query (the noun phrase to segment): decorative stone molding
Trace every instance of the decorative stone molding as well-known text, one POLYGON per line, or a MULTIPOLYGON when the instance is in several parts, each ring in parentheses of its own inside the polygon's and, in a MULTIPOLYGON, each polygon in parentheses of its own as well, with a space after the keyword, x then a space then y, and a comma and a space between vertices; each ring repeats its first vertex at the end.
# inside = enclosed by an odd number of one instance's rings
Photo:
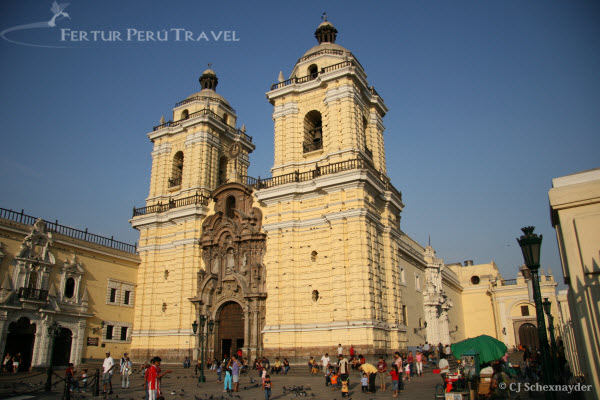
POLYGON ((283 116, 291 115, 299 113, 298 103, 296 102, 287 102, 287 103, 279 105, 274 107, 273 115, 272 116, 273 120, 283 116))
POLYGON ((207 143, 215 147, 221 149, 220 137, 208 131, 202 130, 194 133, 190 134, 186 137, 185 144, 186 147, 191 146, 197 143, 207 143))
POLYGON ((71 261, 65 260, 65 261, 60 273, 60 283, 58 295, 60 301, 72 304, 81 304, 81 297, 82 287, 81 289, 82 278, 85 272, 83 267, 74 254, 71 261), (71 283, 72 282, 72 294, 69 298, 67 291, 70 291, 71 283), (72 279, 72 281, 68 281, 72 279))
POLYGON ((153 158, 163 154, 170 154, 171 150, 171 144, 169 143, 161 143, 163 144, 158 144, 154 146, 154 150, 152 151, 151 155, 153 158))

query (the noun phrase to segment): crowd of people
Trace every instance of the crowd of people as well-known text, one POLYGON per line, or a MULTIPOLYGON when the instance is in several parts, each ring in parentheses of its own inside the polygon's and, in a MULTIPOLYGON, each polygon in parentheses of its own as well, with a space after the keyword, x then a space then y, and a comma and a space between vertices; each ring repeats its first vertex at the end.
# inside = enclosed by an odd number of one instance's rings
POLYGON ((403 353, 395 352, 391 366, 388 365, 383 356, 379 357, 377 365, 370 364, 362 354, 356 354, 354 347, 350 345, 347 359, 344 353, 344 349, 340 343, 337 349, 337 358, 333 361, 327 352, 318 360, 311 356, 308 362, 308 370, 310 374, 316 374, 323 373, 325 377, 325 386, 331 385, 333 390, 338 390, 342 391, 342 397, 346 397, 348 390, 350 369, 361 372, 361 390, 366 393, 374 393, 377 389, 384 391, 388 388, 386 384, 389 375, 392 384, 391 389, 393 397, 397 397, 404 386, 405 382, 409 382, 413 377, 422 377, 424 364, 428 364, 433 367, 437 367, 438 360, 447 358, 451 355, 450 345, 443 346, 442 344, 432 345, 426 343, 415 348, 415 355, 412 350, 403 353))

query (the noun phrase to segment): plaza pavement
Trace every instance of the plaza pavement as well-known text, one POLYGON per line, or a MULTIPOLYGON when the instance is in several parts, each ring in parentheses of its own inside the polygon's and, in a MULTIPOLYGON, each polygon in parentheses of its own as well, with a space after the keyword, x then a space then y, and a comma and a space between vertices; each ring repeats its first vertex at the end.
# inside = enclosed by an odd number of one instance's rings
MULTIPOLYGON (((161 367, 164 371, 172 368, 173 372, 162 379, 162 389, 165 400, 243 399, 252 400, 262 400, 264 397, 257 371, 253 371, 240 377, 239 392, 230 394, 223 392, 223 384, 217 383, 217 374, 213 371, 206 371, 206 382, 199 384, 193 369, 183 369, 182 367, 163 364, 161 367)), ((287 399, 302 398, 323 400, 332 399, 341 399, 341 392, 331 390, 331 386, 325 388, 325 381, 322 374, 310 375, 304 366, 293 367, 288 375, 272 374, 273 389, 271 399, 287 399), (303 386, 307 397, 290 392, 284 393, 283 387, 289 388, 303 386)), ((55 384, 52 392, 46 393, 42 390, 29 394, 17 395, 24 392, 39 389, 44 374, 29 378, 33 373, 18 374, 19 383, 14 385, 14 377, 0 376, 0 398, 11 398, 15 400, 23 400, 36 398, 52 400, 62 399, 64 383, 55 384)), ((120 388, 120 374, 113 377, 114 394, 110 395, 101 395, 98 399, 92 395, 93 389, 89 387, 87 393, 71 393, 71 400, 99 399, 114 400, 141 400, 145 398, 141 373, 137 372, 132 376, 129 390, 120 388)), ((427 372, 420 378, 415 378, 405 384, 405 389, 398 398, 423 399, 432 400, 434 396, 435 386, 442 381, 438 375, 427 372)), ((390 386, 386 391, 378 391, 373 394, 365 394, 361 392, 360 380, 361 374, 353 370, 350 375, 350 398, 361 400, 393 398, 390 386)), ((60 376, 64 376, 64 371, 56 371, 60 376)), ((389 375, 387 381, 391 384, 389 375)))

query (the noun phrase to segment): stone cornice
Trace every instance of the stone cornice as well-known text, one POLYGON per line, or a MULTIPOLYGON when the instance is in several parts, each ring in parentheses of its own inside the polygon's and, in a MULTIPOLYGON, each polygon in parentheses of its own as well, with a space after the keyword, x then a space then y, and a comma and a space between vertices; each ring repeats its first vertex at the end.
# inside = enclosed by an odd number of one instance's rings
POLYGON ((302 332, 319 331, 342 330, 349 329, 359 329, 370 328, 388 331, 394 331, 407 332, 407 327, 403 324, 399 324, 373 320, 357 320, 353 321, 348 321, 324 323, 296 324, 266 325, 261 332, 264 333, 302 332))
POLYGON ((186 147, 191 146, 197 143, 207 143, 217 148, 221 149, 221 144, 218 136, 213 135, 211 132, 203 130, 204 131, 199 131, 190 134, 186 137, 185 144, 186 147))
POLYGON ((165 212, 148 214, 137 216, 129 220, 133 228, 139 229, 142 228, 158 227, 164 224, 175 224, 180 221, 189 218, 205 217, 208 211, 208 207, 201 205, 189 205, 191 206, 178 207, 165 212))

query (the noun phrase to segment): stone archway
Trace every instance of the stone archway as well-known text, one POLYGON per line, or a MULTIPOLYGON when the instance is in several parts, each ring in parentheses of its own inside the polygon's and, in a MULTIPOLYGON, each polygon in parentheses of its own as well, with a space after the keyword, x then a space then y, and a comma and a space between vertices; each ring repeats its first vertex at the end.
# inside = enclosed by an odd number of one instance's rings
POLYGON ((3 355, 9 353, 13 356, 20 355, 20 362, 19 371, 29 371, 32 362, 32 358, 35 342, 36 324, 31 324, 29 319, 25 317, 22 317, 17 321, 9 323, 6 345, 3 355))
POLYGON ((244 329, 244 317, 242 307, 236 302, 228 302, 223 305, 218 313, 218 318, 216 321, 218 324, 218 337, 216 343, 215 353, 223 358, 226 355, 231 355, 236 353, 238 349, 244 349, 244 343, 245 334, 244 329))
POLYGON ((518 330, 519 344, 524 347, 530 347, 534 349, 539 348, 538 330, 536 326, 530 323, 525 323, 520 326, 518 330))
POLYGON ((198 292, 195 298, 189 299, 195 304, 197 314, 209 315, 215 322, 215 332, 208 341, 207 350, 207 357, 219 357, 241 348, 244 356, 249 359, 262 355, 262 329, 264 325, 265 300, 267 296, 265 288, 265 270, 263 259, 266 248, 266 235, 262 230, 262 211, 253 205, 252 189, 238 183, 228 183, 217 188, 212 195, 215 213, 207 217, 203 223, 201 241, 204 267, 198 274, 198 292))

